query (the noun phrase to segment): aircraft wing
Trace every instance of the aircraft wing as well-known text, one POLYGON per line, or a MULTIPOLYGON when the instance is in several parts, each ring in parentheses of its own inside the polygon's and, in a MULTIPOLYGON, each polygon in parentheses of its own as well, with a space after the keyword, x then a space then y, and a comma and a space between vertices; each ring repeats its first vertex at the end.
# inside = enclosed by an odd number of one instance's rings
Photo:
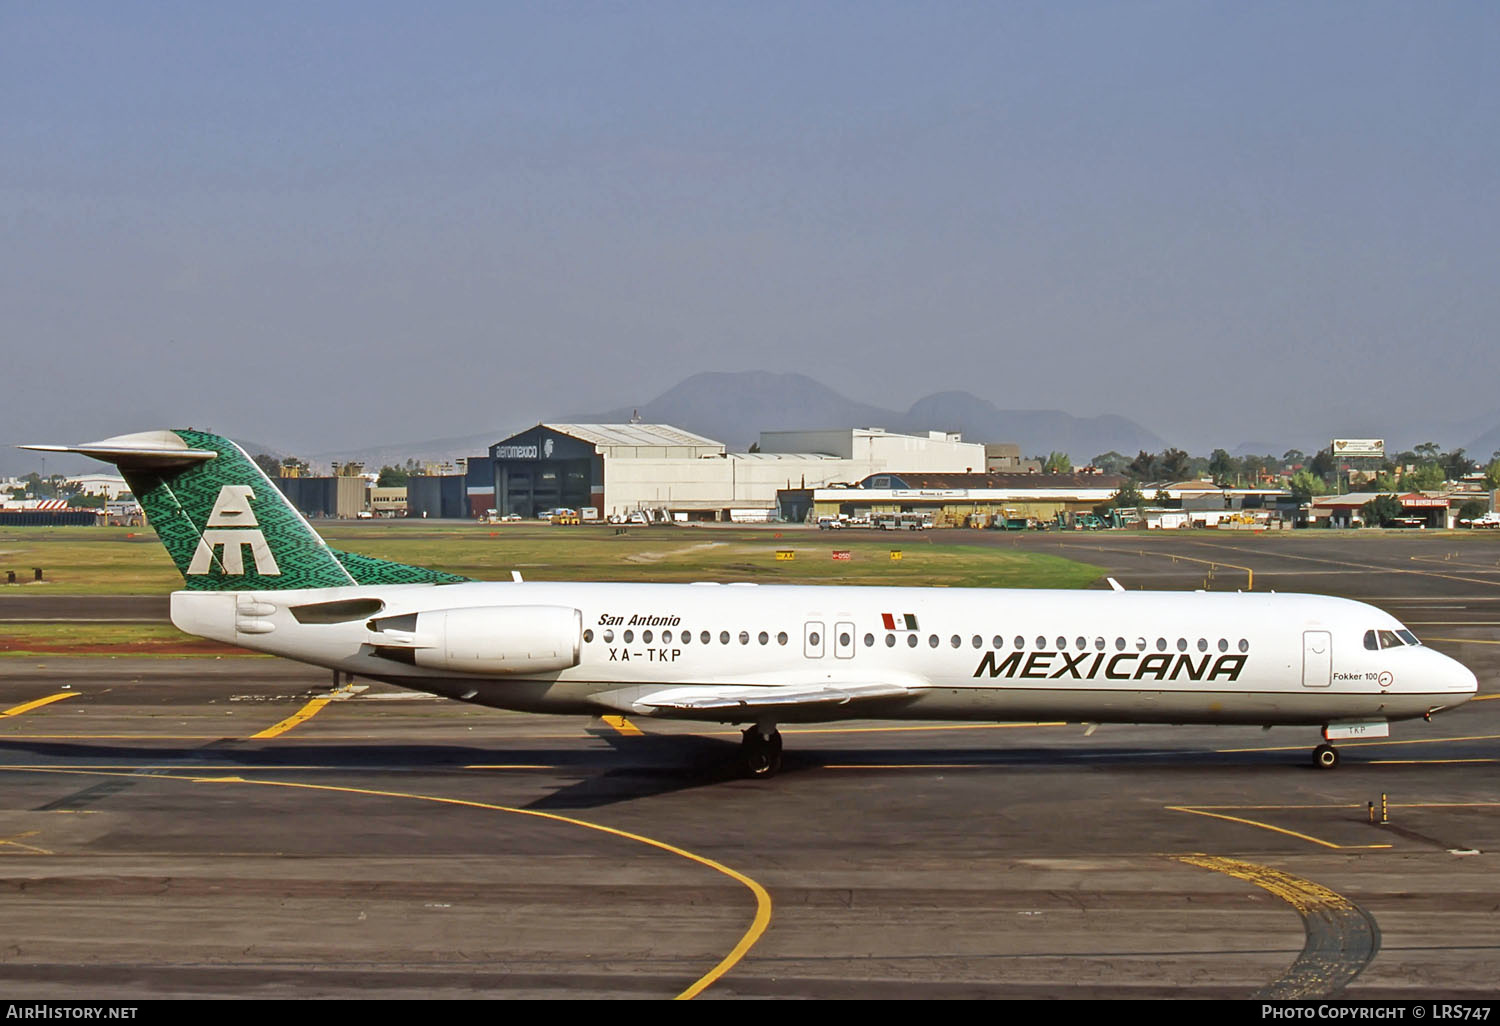
POLYGON ((637 713, 708 712, 740 710, 768 711, 844 704, 872 699, 905 697, 914 693, 914 689, 905 685, 881 682, 839 683, 768 686, 701 686, 666 688, 637 696, 630 704, 637 713))

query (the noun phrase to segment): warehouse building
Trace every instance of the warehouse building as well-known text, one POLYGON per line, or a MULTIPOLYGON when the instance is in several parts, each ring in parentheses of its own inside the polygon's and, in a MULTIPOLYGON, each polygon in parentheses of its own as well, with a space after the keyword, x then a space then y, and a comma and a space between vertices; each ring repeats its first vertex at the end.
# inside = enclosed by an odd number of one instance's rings
POLYGON ((275 477, 271 480, 295 508, 307 518, 353 518, 368 508, 369 481, 363 476, 340 475, 332 476, 275 477))
POLYGON ((892 467, 929 472, 960 471, 984 466, 984 446, 964 443, 958 435, 936 432, 924 436, 889 433, 877 428, 763 433, 756 453, 728 453, 723 443, 665 424, 541 424, 494 444, 489 452, 494 484, 493 507, 501 513, 531 517, 557 507, 597 509, 603 517, 621 517, 643 510, 681 520, 761 520, 775 511, 777 491, 792 488, 815 488, 838 482, 851 482, 892 467))
MULTIPOLYGON (((909 513, 929 516, 934 526, 988 526, 997 516, 1052 520, 1059 512, 1084 513, 1113 496, 1126 480, 1122 476, 1097 473, 1057 474, 918 474, 885 472, 870 475, 854 487, 813 489, 811 496, 811 514, 816 517, 877 517, 883 514, 909 513)), ((796 494, 788 495, 783 504, 787 512, 795 512, 796 494)))

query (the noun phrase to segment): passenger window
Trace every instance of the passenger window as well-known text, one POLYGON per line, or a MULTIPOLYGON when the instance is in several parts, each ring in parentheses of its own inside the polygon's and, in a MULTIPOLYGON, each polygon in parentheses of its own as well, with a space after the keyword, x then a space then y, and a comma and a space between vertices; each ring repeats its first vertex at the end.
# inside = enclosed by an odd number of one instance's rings
POLYGON ((1025 639, 1021 636, 1016 636, 1014 640, 1016 649, 1024 649, 1025 645, 1025 639))
POLYGON ((1087 649, 1087 638, 1080 636, 1076 640, 1076 648, 1081 651, 1087 649))
POLYGON ((681 632, 680 639, 681 644, 689 644, 692 639, 692 632, 686 630, 681 632))
POLYGON ((1147 640, 1143 637, 1138 637, 1135 642, 1136 651, 1145 651, 1147 647, 1147 640))
POLYGON ((731 634, 727 631, 720 631, 720 643, 726 645, 730 643, 731 634))
POLYGON ((1004 639, 1000 636, 995 636, 992 640, 993 648, 998 651, 1004 647, 1004 639))
POLYGON ((1065 637, 1060 637, 1056 638, 1057 644, 1056 648, 1060 651, 1064 651, 1067 647, 1067 643, 1065 637))
POLYGON ((1164 638, 1158 638, 1156 642, 1156 647, 1159 652, 1165 652, 1168 647, 1168 641, 1164 638))
POLYGON ((1047 646, 1047 642, 1045 637, 1038 636, 1036 640, 1036 648, 1043 651, 1047 646))
POLYGON ((1247 639, 1240 639, 1238 642, 1238 648, 1241 653, 1245 653, 1248 652, 1249 644, 1247 639))
POLYGON ((627 630, 623 632, 622 638, 623 642, 628 644, 633 642, 634 638, 634 632, 630 630, 627 630))
POLYGON ((653 634, 651 630, 642 631, 642 641, 647 644, 651 643, 653 638, 653 634))
POLYGON ((960 647, 962 643, 961 637, 957 635, 953 635, 950 640, 951 647, 956 649, 960 647))
POLYGON ((741 631, 739 634, 739 643, 742 645, 748 645, 750 638, 749 631, 741 631))
POLYGON ((1178 652, 1186 652, 1188 648, 1188 643, 1186 638, 1178 638, 1176 645, 1178 652))
POLYGON ((933 634, 929 636, 929 647, 936 648, 939 643, 939 639, 937 635, 933 634))
POLYGON ((907 634, 907 643, 909 648, 915 648, 918 643, 918 639, 915 633, 907 634))
POLYGON ((672 631, 664 631, 662 634, 662 640, 663 644, 671 643, 672 638, 672 631))
POLYGON ((709 644, 711 641, 711 633, 705 630, 700 633, 699 639, 701 644, 709 644))
POLYGON ((807 637, 807 642, 809 647, 815 648, 821 644, 821 635, 817 632, 810 632, 807 637))
POLYGON ((1119 651, 1123 651, 1126 647, 1126 640, 1122 637, 1117 637, 1115 640, 1115 648, 1119 651))
POLYGON ((972 639, 972 648, 979 649, 983 647, 983 640, 981 636, 975 635, 972 639))
POLYGON ((886 634, 885 639, 886 647, 894 647, 896 643, 896 636, 893 634, 886 634))
POLYGON ((769 634, 762 630, 758 635, 758 643, 763 646, 769 644, 769 634))
POLYGON ((1201 638, 1197 640, 1197 647, 1200 652, 1207 652, 1209 647, 1207 639, 1201 638))
POLYGON ((1218 650, 1221 652, 1228 652, 1228 643, 1227 639, 1221 639, 1218 640, 1218 650))
POLYGON ((583 639, 585 643, 592 642, 594 637, 592 629, 586 629, 583 633, 583 639))
POLYGON ((786 632, 778 632, 777 637, 777 644, 783 646, 788 643, 788 636, 786 632))
POLYGON ((874 643, 874 638, 873 634, 867 633, 864 637, 864 647, 872 647, 874 643))
POLYGON ((602 640, 607 643, 614 642, 613 630, 607 629, 602 633, 602 640))
POLYGON ((1102 652, 1106 646, 1106 640, 1101 636, 1096 638, 1094 644, 1095 649, 1102 652))

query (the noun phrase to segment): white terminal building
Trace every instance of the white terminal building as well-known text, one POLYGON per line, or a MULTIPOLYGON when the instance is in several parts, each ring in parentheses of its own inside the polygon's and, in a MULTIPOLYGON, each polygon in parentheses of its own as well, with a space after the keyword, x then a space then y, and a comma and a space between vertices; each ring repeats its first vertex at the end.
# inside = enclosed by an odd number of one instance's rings
POLYGON ((985 448, 954 433, 900 434, 877 428, 764 432, 757 453, 729 453, 723 443, 666 424, 542 424, 491 445, 489 452, 494 488, 493 508, 502 514, 517 514, 529 518, 548 509, 593 507, 604 517, 651 511, 680 520, 726 521, 767 519, 777 511, 777 491, 855 482, 888 470, 930 473, 969 473, 985 468, 985 448))

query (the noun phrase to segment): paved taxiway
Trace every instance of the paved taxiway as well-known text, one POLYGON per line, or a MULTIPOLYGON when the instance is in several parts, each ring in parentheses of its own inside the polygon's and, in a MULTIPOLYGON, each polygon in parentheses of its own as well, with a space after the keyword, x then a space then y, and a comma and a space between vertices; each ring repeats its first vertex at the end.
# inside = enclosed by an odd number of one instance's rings
MULTIPOLYGON (((1092 561, 1131 586, 1236 588, 1253 569, 1256 590, 1306 590, 1364 598, 1389 609, 1480 674, 1482 699, 1431 722, 1397 724, 1389 741, 1343 745, 1344 766, 1329 773, 1308 767, 1313 729, 1102 727, 1088 738, 1078 726, 836 725, 786 729, 786 769, 769 782, 729 777, 739 735, 730 728, 640 724, 646 731, 467 707, 383 688, 335 691, 323 673, 266 658, 0 660, 0 886, 7 913, 0 983, 11 996, 637 996, 1018 997, 1325 995, 1491 997, 1500 962, 1500 787, 1500 629, 1500 537, 1274 537, 1195 532, 1184 536, 975 534, 976 544, 1018 544, 1092 561), (1386 794, 1390 823, 1368 821, 1386 794)), ((0 611, 25 619, 24 600, 0 611)))

